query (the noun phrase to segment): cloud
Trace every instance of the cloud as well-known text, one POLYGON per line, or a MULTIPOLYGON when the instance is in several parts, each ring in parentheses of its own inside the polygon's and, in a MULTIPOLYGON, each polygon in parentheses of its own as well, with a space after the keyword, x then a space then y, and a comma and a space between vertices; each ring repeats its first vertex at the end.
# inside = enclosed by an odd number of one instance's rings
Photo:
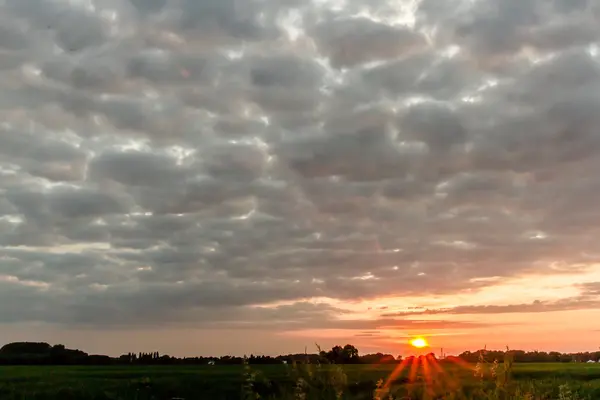
POLYGON ((587 283, 579 285, 579 286, 582 290, 582 295, 583 297, 596 296, 600 296, 600 282, 589 282, 591 283, 587 283))
POLYGON ((395 312, 383 313, 381 317, 402 317, 424 315, 454 314, 458 315, 495 314, 526 313, 539 313, 563 311, 577 310, 596 309, 600 308, 600 298, 598 298, 599 292, 597 283, 580 285, 585 289, 580 296, 552 301, 544 301, 536 300, 530 303, 513 304, 503 305, 476 305, 460 306, 448 308, 415 310, 395 312))
MULTIPOLYGON (((593 239, 598 235, 597 183, 600 69, 598 54, 598 7, 590 1, 479 1, 424 0, 413 5, 387 1, 316 2, 252 0, 101 1, 7 0, 0 7, 0 277, 0 322, 51 321, 66 325, 117 326, 167 322, 259 326, 269 320, 278 326, 324 326, 346 329, 408 328, 418 322, 401 319, 326 321, 341 310, 310 311, 309 298, 326 298, 354 302, 386 296, 418 296, 462 293, 495 284, 486 278, 577 273, 598 260, 593 239), (256 311, 253 307, 282 303, 297 304, 298 308, 256 311)), ((596 300, 581 299, 577 302, 515 304, 515 311, 573 309, 596 300)), ((458 326, 452 321, 420 322, 425 328, 458 326)), ((467 308, 453 313, 501 312, 502 308, 467 308)))
POLYGON ((316 41, 322 54, 328 57, 332 65, 336 67, 351 67, 365 63, 382 60, 392 60, 422 49, 427 44, 424 35, 407 27, 382 24, 365 17, 353 18, 346 18, 342 17, 320 22, 312 30, 312 36, 316 41))
MULTIPOLYGON (((243 311, 235 322, 229 318, 219 322, 212 321, 212 327, 254 328, 259 321, 267 327, 286 332, 295 332, 314 329, 325 330, 343 330, 356 331, 355 336, 360 337, 373 336, 382 337, 379 330, 422 330, 433 331, 451 329, 470 329, 488 326, 487 324, 471 321, 418 320, 414 320, 395 318, 378 318, 369 320, 354 318, 348 311, 323 304, 316 304, 300 302, 290 306, 282 306, 271 308, 265 308, 261 307, 243 311)), ((210 321, 205 322, 210 325, 210 321)))
POLYGON ((363 331, 365 332, 361 332, 354 335, 356 337, 378 337, 376 338, 382 337, 381 332, 379 331, 363 331))

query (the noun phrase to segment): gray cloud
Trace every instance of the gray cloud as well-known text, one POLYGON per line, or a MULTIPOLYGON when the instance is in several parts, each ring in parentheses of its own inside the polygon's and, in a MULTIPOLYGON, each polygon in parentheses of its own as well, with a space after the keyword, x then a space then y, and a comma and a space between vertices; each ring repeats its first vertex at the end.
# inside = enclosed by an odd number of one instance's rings
MULTIPOLYGON (((411 17, 397 3, 348 1, 342 8, 330 2, 207 0, 147 1, 111 0, 76 3, 59 0, 7 0, 0 8, 0 278, 0 321, 44 320, 67 324, 107 325, 148 324, 158 321, 233 324, 239 319, 254 327, 268 320, 306 326, 328 326, 325 321, 340 310, 313 310, 304 303, 311 297, 357 300, 380 296, 455 293, 493 284, 479 278, 576 272, 598 260, 593 239, 598 235, 597 185, 600 68, 597 41, 600 9, 590 1, 478 1, 422 0, 411 17), (299 302, 298 309, 248 311, 277 301, 299 302)), ((379 321, 336 322, 332 327, 363 330, 416 323, 385 317, 379 321)), ((571 307, 565 304, 515 305, 521 311, 571 307)))
POLYGON ((339 18, 323 21, 314 27, 312 34, 318 43, 320 52, 324 55, 329 57, 331 64, 335 67, 351 67, 365 63, 382 60, 390 60, 401 57, 423 48, 426 45, 424 35, 407 27, 394 26, 378 23, 368 18, 339 18))
POLYGON ((545 302, 537 300, 532 303, 504 305, 500 306, 493 305, 479 306, 463 306, 447 309, 410 312, 387 313, 386 315, 397 317, 413 315, 461 314, 496 314, 519 313, 532 313, 551 312, 600 308, 600 300, 569 300, 553 302, 545 302))
POLYGON ((163 186, 177 183, 179 181, 185 179, 185 172, 183 168, 178 168, 174 157, 146 152, 133 152, 109 152, 101 154, 90 161, 88 173, 90 179, 96 179, 100 180, 107 179, 129 186, 163 186))
POLYGON ((513 304, 503 305, 483 305, 461 306, 438 309, 418 309, 407 311, 399 311, 382 313, 383 318, 425 315, 458 314, 472 315, 477 314, 497 314, 520 313, 538 313, 577 310, 596 309, 600 308, 600 283, 594 282, 577 285, 580 290, 580 295, 571 298, 567 298, 553 301, 544 301, 536 300, 530 303, 513 304))

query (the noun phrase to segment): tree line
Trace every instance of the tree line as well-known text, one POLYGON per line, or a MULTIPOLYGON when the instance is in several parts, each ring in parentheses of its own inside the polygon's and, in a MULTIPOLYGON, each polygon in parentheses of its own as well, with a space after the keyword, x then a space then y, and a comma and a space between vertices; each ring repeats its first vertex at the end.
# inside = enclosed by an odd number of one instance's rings
MULTIPOLYGON (((590 352, 564 353, 553 351, 549 352, 539 351, 510 350, 513 356, 514 362, 525 363, 535 363, 558 362, 566 363, 573 362, 577 362, 600 361, 600 351, 590 352)), ((461 353, 458 357, 468 362, 476 362, 482 358, 490 363, 496 360, 502 361, 505 351, 488 350, 483 349, 474 352, 468 351, 461 353)))
MULTIPOLYGON (((131 352, 117 357, 89 354, 77 349, 69 349, 60 344, 56 345, 40 342, 18 342, 8 344, 0 348, 0 365, 214 365, 268 364, 317 363, 346 364, 396 364, 402 362, 403 356, 381 353, 360 355, 358 350, 354 345, 335 346, 328 350, 321 350, 315 354, 302 353, 276 356, 253 355, 242 357, 228 355, 219 357, 174 357, 156 352, 131 352)), ((566 362, 586 362, 590 360, 596 361, 600 360, 600 351, 592 352, 568 353, 512 350, 515 362, 566 362)), ((474 352, 466 351, 456 356, 464 361, 473 363, 478 361, 482 358, 490 362, 503 359, 505 351, 479 350, 474 352)), ((429 355, 435 357, 435 353, 429 355)))

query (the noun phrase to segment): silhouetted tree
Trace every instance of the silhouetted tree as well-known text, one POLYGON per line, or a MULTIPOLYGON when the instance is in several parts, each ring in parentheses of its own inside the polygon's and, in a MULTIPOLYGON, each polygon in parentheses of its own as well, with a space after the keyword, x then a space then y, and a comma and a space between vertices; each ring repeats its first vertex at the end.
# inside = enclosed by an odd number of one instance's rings
MULTIPOLYGON (((211 362, 221 365, 242 365, 243 358, 226 355, 221 357, 191 357, 179 358, 162 355, 158 351, 151 352, 127 353, 116 358, 112 358, 104 355, 89 355, 81 350, 69 349, 60 344, 52 346, 48 343, 38 342, 18 342, 8 344, 0 348, 0 364, 7 365, 148 365, 156 364, 165 365, 205 365, 211 362)), ((355 346, 348 344, 343 347, 335 346, 328 351, 322 351, 318 354, 291 354, 274 357, 251 354, 246 361, 251 364, 314 363, 329 362, 339 364, 355 363, 374 364, 401 363, 403 359, 401 355, 395 358, 390 354, 377 353, 360 356, 358 350, 355 346)), ((600 351, 590 352, 568 353, 535 351, 511 350, 515 362, 586 362, 590 360, 596 361, 600 360, 600 351)), ((484 350, 473 351, 465 351, 457 357, 450 356, 446 358, 459 358, 468 362, 475 363, 481 357, 490 362, 496 360, 500 361, 504 360, 505 351, 484 350)), ((406 362, 415 361, 415 356, 407 357, 406 362)), ((434 357, 432 352, 428 357, 434 357)))

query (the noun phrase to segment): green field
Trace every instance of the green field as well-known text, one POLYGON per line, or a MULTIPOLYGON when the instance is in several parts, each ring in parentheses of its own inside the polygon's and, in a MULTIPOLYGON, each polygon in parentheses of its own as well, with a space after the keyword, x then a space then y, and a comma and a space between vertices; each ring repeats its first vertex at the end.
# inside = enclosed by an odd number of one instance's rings
MULTIPOLYGON (((182 398, 219 400, 259 398, 268 399, 377 399, 377 381, 388 379, 395 366, 385 365, 309 366, 255 365, 249 366, 196 366, 66 367, 43 367, 21 366, 0 367, 0 399, 62 399, 122 399, 133 400, 182 398)), ((394 399, 446 398, 451 399, 600 399, 600 364, 517 364, 512 368, 510 382, 500 383, 490 375, 483 378, 475 378, 472 370, 442 363, 436 373, 431 367, 428 375, 421 369, 410 382, 408 370, 394 378, 389 392, 384 392, 386 400, 391 393, 394 399)))

